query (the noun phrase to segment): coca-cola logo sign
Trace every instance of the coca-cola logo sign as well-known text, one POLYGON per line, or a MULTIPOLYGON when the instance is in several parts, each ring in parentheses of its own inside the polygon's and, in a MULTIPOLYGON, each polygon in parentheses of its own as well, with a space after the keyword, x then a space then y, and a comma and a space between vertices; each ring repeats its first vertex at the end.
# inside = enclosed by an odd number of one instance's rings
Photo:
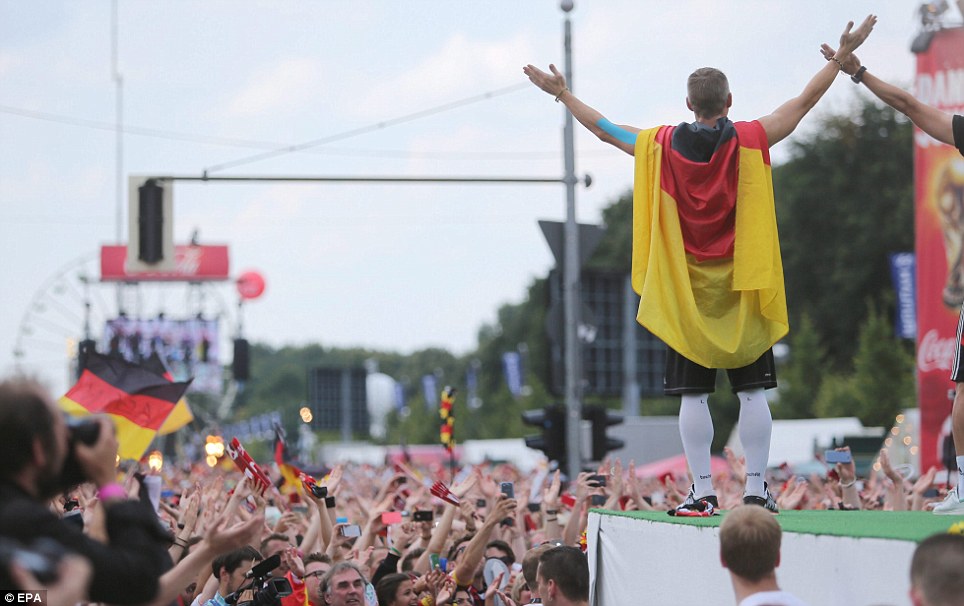
POLYGON ((200 269, 203 251, 200 247, 191 246, 189 247, 178 247, 175 255, 176 263, 175 273, 185 276, 192 276, 198 274, 200 269))
POLYGON ((952 365, 955 352, 957 345, 956 338, 941 339, 936 329, 932 329, 926 332, 918 346, 917 364, 919 372, 923 373, 940 370, 949 371, 952 365))

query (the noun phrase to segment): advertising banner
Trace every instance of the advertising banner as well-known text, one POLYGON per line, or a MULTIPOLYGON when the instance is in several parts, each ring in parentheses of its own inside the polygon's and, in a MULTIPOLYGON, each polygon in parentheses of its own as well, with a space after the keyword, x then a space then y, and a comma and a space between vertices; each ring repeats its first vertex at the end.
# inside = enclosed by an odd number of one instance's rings
POLYGON ((895 253, 890 255, 891 275, 896 295, 895 335, 900 338, 915 339, 917 332, 917 323, 915 285, 915 259, 913 253, 895 253))
POLYGON ((105 245, 101 247, 101 280, 106 282, 111 281, 222 281, 228 279, 229 267, 228 247, 224 245, 176 245, 175 250, 175 262, 174 269, 170 271, 129 272, 126 268, 127 246, 105 245))
MULTIPOLYGON (((920 462, 922 472, 932 466, 941 466, 941 448, 944 437, 949 434, 949 422, 954 384, 950 381, 949 376, 957 341, 956 330, 964 292, 964 160, 955 148, 940 143, 915 128, 915 162, 917 305, 918 317, 917 348, 918 398, 920 410, 920 462)), ((915 96, 924 103, 953 114, 964 114, 964 27, 937 31, 928 50, 917 54, 915 96)))

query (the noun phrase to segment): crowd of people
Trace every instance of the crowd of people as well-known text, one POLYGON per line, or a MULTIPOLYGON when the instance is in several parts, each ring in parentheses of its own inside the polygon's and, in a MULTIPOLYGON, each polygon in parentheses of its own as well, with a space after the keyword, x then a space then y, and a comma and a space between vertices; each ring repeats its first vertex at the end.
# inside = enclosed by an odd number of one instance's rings
MULTIPOLYGON (((634 465, 612 460, 566 484, 558 472, 541 468, 522 472, 509 462, 430 469, 403 463, 381 465, 337 464, 319 474, 316 490, 286 480, 275 464, 263 466, 274 482, 266 489, 232 465, 167 465, 153 472, 145 465, 116 468, 116 438, 107 419, 87 419, 87 428, 96 427, 96 438, 78 438, 79 427, 68 424, 42 386, 20 379, 0 382, 0 585, 25 590, 47 588, 49 604, 90 603, 218 606, 228 604, 432 606, 457 605, 587 604, 589 579, 585 532, 590 508, 671 512, 686 499, 690 476, 638 477, 634 465), (82 483, 74 485, 63 469, 77 466, 82 483), (48 558, 47 570, 23 554, 48 558), (432 488, 436 481, 445 480, 448 493, 432 488)), ((836 464, 825 477, 787 475, 788 469, 771 470, 768 480, 782 509, 921 509, 941 496, 923 496, 935 481, 933 469, 913 482, 891 469, 884 451, 880 459, 883 472, 858 479, 853 462, 836 464)), ((721 530, 721 561, 731 574, 738 601, 757 593, 779 592, 774 571, 779 560, 780 529, 771 511, 743 503, 744 461, 728 451, 729 471, 713 477, 721 508, 727 511, 721 530), (767 546, 739 547, 740 541, 761 541, 767 546)), ((933 567, 922 565, 914 578, 936 574, 933 567)))
MULTIPOLYGON (((633 284, 642 297, 639 320, 670 346, 666 377, 667 393, 681 395, 680 430, 691 476, 638 477, 634 464, 613 460, 567 481, 546 469, 523 473, 510 464, 467 466, 457 470, 415 468, 410 465, 332 465, 316 484, 289 481, 276 469, 268 485, 229 467, 117 468, 117 440, 109 420, 95 417, 69 424, 43 387, 24 378, 0 381, 0 589, 45 590, 48 604, 82 603, 221 606, 229 604, 300 606, 456 606, 588 605, 589 579, 585 533, 590 509, 663 511, 677 515, 707 515, 728 511, 720 527, 720 561, 732 579, 734 596, 740 606, 801 604, 776 583, 782 531, 773 514, 794 509, 925 510, 930 504, 939 513, 964 514, 964 503, 956 486, 934 495, 936 469, 911 479, 893 467, 882 450, 877 471, 858 478, 852 459, 820 474, 800 475, 789 469, 767 470, 771 419, 764 390, 777 386, 770 346, 786 334, 788 326, 769 172, 769 147, 787 137, 842 71, 908 116, 929 135, 964 152, 964 119, 929 108, 872 75, 852 53, 868 36, 877 19, 871 15, 856 29, 849 23, 836 50, 824 45, 827 62, 797 96, 754 122, 730 122, 730 86, 720 70, 705 67, 689 76, 687 106, 697 118, 693 123, 647 130, 615 125, 573 95, 559 71, 526 66, 525 74, 601 139, 637 157, 635 220, 633 284), (709 461, 713 430, 708 404, 718 369, 726 369, 741 406, 739 425, 745 459, 727 451, 728 473, 713 475, 709 461), (432 484, 448 477, 441 494, 432 484)), ((958 605, 964 595, 964 536, 943 534, 921 542, 910 565, 911 599, 918 606, 958 605)), ((959 387, 952 416, 960 479, 964 479, 964 390, 959 387)), ((951 380, 964 384, 959 350, 951 380)))

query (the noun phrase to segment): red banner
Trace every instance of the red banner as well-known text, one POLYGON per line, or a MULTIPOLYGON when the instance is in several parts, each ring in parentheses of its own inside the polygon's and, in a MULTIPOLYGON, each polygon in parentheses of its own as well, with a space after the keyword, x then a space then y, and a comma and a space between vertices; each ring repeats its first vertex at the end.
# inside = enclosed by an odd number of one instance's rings
MULTIPOLYGON (((941 450, 944 437, 950 433, 949 420, 954 385, 949 378, 957 341, 956 330, 964 292, 964 199, 951 180, 952 172, 960 169, 961 156, 955 148, 938 142, 915 128, 915 178, 918 335, 917 348, 918 396, 920 411, 920 462, 922 470, 941 465, 941 450)), ((927 51, 917 54, 916 95, 922 102, 950 113, 964 113, 964 27, 938 31, 927 51)))
POLYGON ((101 280, 106 282, 113 281, 135 282, 140 281, 220 281, 228 279, 229 269, 228 247, 224 245, 205 246, 179 245, 175 246, 175 268, 171 271, 129 272, 125 269, 127 246, 116 246, 106 245, 101 247, 101 280))

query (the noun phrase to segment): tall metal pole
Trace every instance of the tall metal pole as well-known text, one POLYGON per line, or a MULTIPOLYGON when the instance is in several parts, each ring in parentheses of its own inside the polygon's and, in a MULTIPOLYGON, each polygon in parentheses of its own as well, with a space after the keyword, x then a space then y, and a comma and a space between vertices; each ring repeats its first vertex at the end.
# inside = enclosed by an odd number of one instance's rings
MULTIPOLYGON (((123 219, 123 208, 125 196, 123 169, 123 79, 119 69, 119 27, 118 0, 114 0, 112 4, 111 39, 111 60, 112 78, 116 86, 115 101, 115 152, 116 204, 115 242, 120 245, 124 242, 123 219)), ((118 282, 116 289, 117 308, 119 313, 126 311, 123 299, 123 283, 118 282)))
MULTIPOLYGON (((581 468, 581 404, 580 400, 581 354, 577 330, 580 310, 580 275, 578 241, 578 230, 575 214, 575 186, 577 181, 575 172, 573 118, 571 112, 565 111, 564 152, 566 196, 566 220, 564 228, 564 270, 563 281, 565 357, 565 384, 567 419, 566 428, 567 452, 567 469, 570 480, 575 480, 581 468)), ((572 0, 562 0, 561 7, 566 14, 564 25, 564 73, 568 87, 573 90, 571 58, 571 25, 569 14, 573 7, 572 0)))
POLYGON ((112 4, 112 27, 111 32, 112 48, 112 78, 116 86, 115 97, 115 153, 116 205, 115 242, 119 244, 123 242, 123 226, 122 222, 124 193, 123 164, 123 79, 119 71, 118 59, 119 51, 118 28, 119 30, 118 1, 114 0, 112 4))

